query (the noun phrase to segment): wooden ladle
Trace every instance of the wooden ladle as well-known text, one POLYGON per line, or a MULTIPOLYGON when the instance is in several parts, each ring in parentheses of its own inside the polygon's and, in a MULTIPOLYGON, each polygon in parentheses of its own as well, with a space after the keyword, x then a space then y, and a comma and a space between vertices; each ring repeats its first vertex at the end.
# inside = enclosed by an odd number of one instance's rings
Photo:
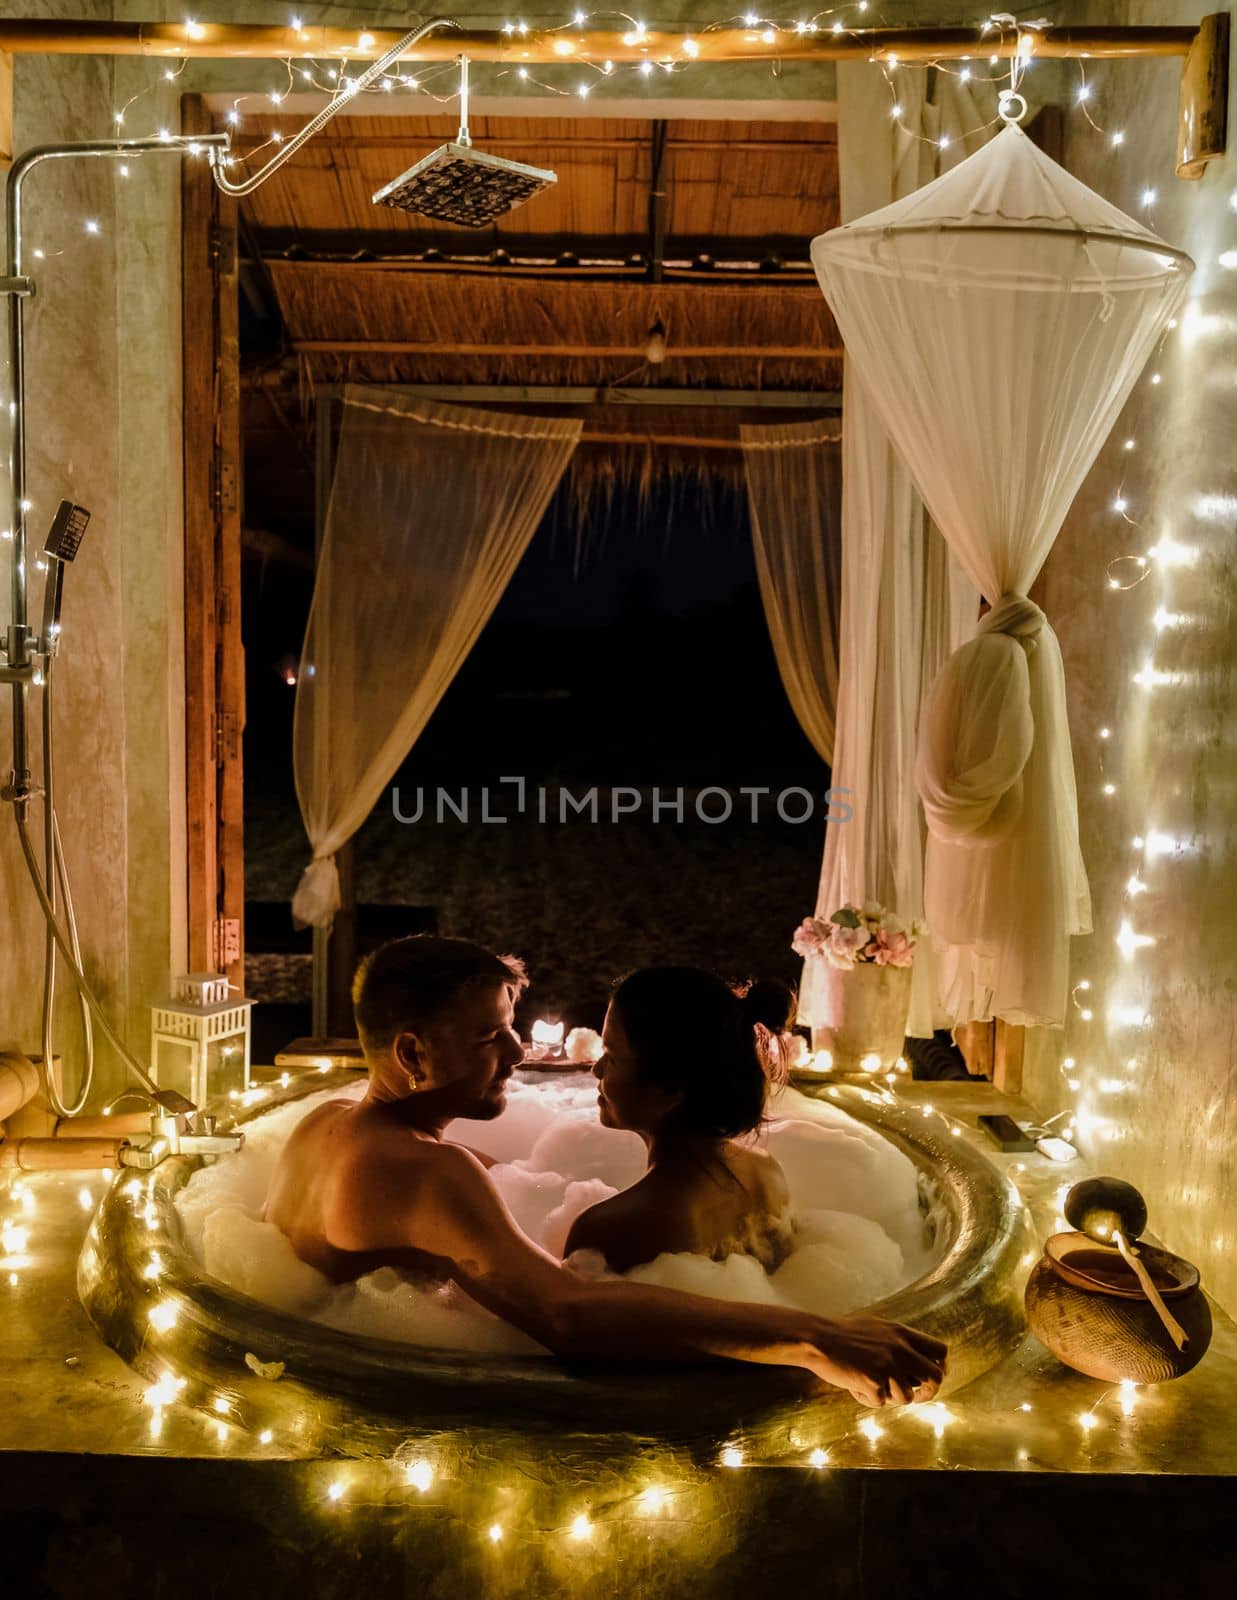
POLYGON ((1146 1227, 1148 1216, 1146 1204, 1140 1192, 1132 1185, 1116 1178, 1099 1177, 1081 1181, 1072 1187, 1065 1199, 1064 1214, 1070 1225, 1105 1247, 1114 1245, 1134 1274, 1177 1349, 1184 1352, 1190 1338, 1165 1304, 1149 1273, 1135 1252, 1135 1243, 1146 1227))

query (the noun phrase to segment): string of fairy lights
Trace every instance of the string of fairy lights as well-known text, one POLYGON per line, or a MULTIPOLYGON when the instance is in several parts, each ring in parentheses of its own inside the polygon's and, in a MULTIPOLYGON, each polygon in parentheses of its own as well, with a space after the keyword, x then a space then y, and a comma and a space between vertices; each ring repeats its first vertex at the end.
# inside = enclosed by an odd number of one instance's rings
MULTIPOLYGON (((864 0, 790 21, 748 12, 700 27, 635 63, 574 62, 581 76, 568 88, 525 66, 501 67, 495 74, 542 93, 587 100, 597 93, 625 93, 632 77, 646 81, 689 72, 701 55, 699 40, 718 29, 741 25, 766 47, 782 37, 866 28, 877 9, 864 0)), ((175 1366, 178 1303, 163 1292, 164 1256, 153 1244, 142 1271, 151 1295, 147 1327, 163 1368, 144 1393, 152 1442, 160 1440, 168 1411, 199 1416, 220 1448, 292 1446, 267 1419, 243 1417, 233 1396, 204 1393, 175 1366)), ((1035 64, 1035 26, 1004 15, 977 20, 974 61, 926 62, 879 61, 890 93, 890 115, 909 139, 927 139, 906 117, 899 87, 911 72, 949 72, 961 84, 1015 92, 1035 64), (1012 58, 1006 44, 1012 33, 1018 44, 1012 58)), ((1102 576, 1108 589, 1123 593, 1195 563, 1198 551, 1163 532, 1148 546, 1148 514, 1137 475, 1141 441, 1137 430, 1121 440, 1120 478, 1109 509, 1137 546, 1109 560, 1102 576)), ((750 1460, 740 1440, 720 1444, 716 1465, 729 1472, 774 1464, 819 1472, 849 1460, 858 1440, 874 1462, 890 1432, 927 1427, 934 1451, 964 1419, 955 1404, 936 1402, 890 1416, 865 1415, 844 1437, 775 1463, 750 1460)), ((451 1464, 425 1453, 387 1462, 323 1463, 323 1505, 343 1514, 377 1473, 423 1497, 440 1492, 456 1477, 451 1464)), ((290 57, 279 61, 279 76, 268 90, 236 96, 223 118, 238 133, 257 106, 264 116, 298 92, 353 99, 357 93, 349 62, 290 57)), ((583 1546, 596 1542, 608 1520, 663 1518, 686 1488, 662 1481, 642 1483, 616 1513, 584 1503, 568 1508, 554 1527, 522 1531, 583 1546)), ((1190 852, 1189 841, 1150 827, 1130 841, 1131 864, 1116 941, 1124 961, 1132 964, 1155 940, 1136 926, 1137 905, 1156 862, 1178 860, 1190 852)), ((0 1218, 0 1281, 17 1290, 36 1262, 37 1182, 21 1177, 7 1188, 8 1213, 0 1218)), ((447 61, 388 73, 363 93, 420 104, 455 100, 458 68, 447 61)), ((112 110, 116 138, 132 137, 136 111, 161 87, 183 77, 188 59, 158 64, 151 82, 112 110)), ((1064 1121, 1064 1138, 1107 1142, 1120 1136, 1120 1125, 1098 1114, 1085 1098, 1048 1121, 1064 1121)), ((1084 1441, 1103 1426, 1105 1409, 1115 1404, 1121 1420, 1132 1418, 1140 1396, 1134 1385, 1106 1389, 1075 1419, 1084 1441)), ((1126 143, 1125 129, 1104 127, 1095 117, 1096 95, 1082 60, 1072 108, 1114 156, 1126 143)), ((556 27, 537 26, 537 32, 570 34, 609 18, 627 26, 624 43, 637 43, 650 32, 645 22, 624 12, 577 11, 556 27)), ((1112 753, 1120 745, 1116 728, 1105 724, 1096 732, 1098 786, 1105 801, 1119 798, 1112 753)), ((130 1178, 122 1190, 155 1240, 161 1226, 151 1180, 130 1178)), ((1105 1015, 1110 1029, 1139 1033, 1154 1020, 1142 1005, 1114 1001, 1105 1015)), ((31 256, 40 264, 75 255, 68 237, 52 240, 58 221, 46 217, 31 256)), ((1083 976, 1071 992, 1073 1019, 1086 1033, 1097 1016, 1093 983, 1083 976)), ((1105 1098, 1129 1094, 1140 1063, 1135 1052, 1127 1057, 1123 1076, 1097 1077, 1094 1089, 1105 1098)), ((509 1517, 488 1517, 475 1530, 479 1541, 497 1547, 522 1533, 509 1517)), ((1178 329, 1173 321, 1139 386, 1144 399, 1153 399, 1163 380, 1161 361, 1178 329)), ((1132 679, 1142 693, 1179 681, 1149 655, 1132 679)), ((1084 1094, 1085 1079, 1076 1056, 1065 1055, 1059 1067, 1070 1096, 1084 1094)), ((1151 619, 1156 639, 1187 620, 1167 608, 1167 595, 1151 619)), ((918 1109, 957 1137, 964 1131, 947 1113, 926 1102, 918 1109)), ((1153 182, 1138 187, 1138 205, 1150 219, 1159 195, 1153 182)), ((76 223, 85 242, 105 235, 99 218, 87 215, 76 223)), ((81 1183, 76 1198, 85 1214, 98 1205, 94 1187, 81 1183)), ((249 161, 285 137, 276 128, 244 156, 249 161)), ((530 32, 530 24, 514 17, 501 30, 515 39, 530 32)), ((358 59, 373 47, 373 37, 362 29, 357 38, 358 59)), ((1030 1464, 1031 1446, 1023 1441, 1015 1451, 1018 1465, 1030 1464)), ((186 18, 186 37, 200 38, 202 23, 186 18)), ((251 1106, 267 1092, 256 1088, 242 1097, 251 1106)), ((1030 1400, 1013 1407, 1024 1418, 1035 1411, 1030 1400)), ((133 170, 123 161, 113 169, 123 181, 133 170)), ((153 134, 171 140, 173 130, 158 126, 153 134)), ((947 150, 949 135, 927 141, 947 150)), ((1015 1179, 1025 1165, 1015 1161, 1008 1169, 1015 1179)), ((299 34, 303 20, 293 15, 289 24, 299 34)), ((285 1072, 278 1081, 287 1090, 294 1080, 285 1072)), ((994 126, 997 117, 970 132, 994 126)))
MULTIPOLYGON (((178 1292, 168 1288, 169 1258, 178 1242, 166 1219, 167 1196, 160 1196, 156 1173, 123 1178, 110 1200, 129 1209, 149 1240, 148 1254, 137 1252, 144 1305, 142 1351, 154 1370, 141 1396, 151 1446, 165 1442, 168 1416, 178 1419, 177 1444, 186 1443, 185 1427, 195 1428, 222 1453, 300 1455, 313 1441, 314 1424, 290 1415, 286 1402, 264 1417, 260 1399, 180 1370, 178 1359, 184 1312, 178 1292)), ((740 1436, 719 1441, 712 1465, 723 1472, 796 1468, 819 1474, 833 1468, 907 1461, 938 1466, 965 1465, 965 1456, 947 1453, 948 1434, 968 1428, 968 1417, 954 1399, 862 1415, 839 1437, 796 1445, 799 1430, 792 1430, 790 1452, 776 1455, 751 1450, 740 1436)), ((707 1487, 708 1463, 649 1466, 642 1453, 633 1486, 590 1503, 585 1490, 571 1489, 567 1503, 553 1519, 486 1512, 476 1520, 475 1537, 484 1544, 537 1539, 589 1544, 629 1522, 662 1518, 707 1487)), ((388 1502, 392 1494, 411 1489, 420 1498, 468 1491, 470 1446, 441 1433, 405 1440, 392 1456, 320 1462, 316 1479, 323 1512, 345 1514, 349 1508, 388 1502)), ((1033 1399, 1016 1399, 972 1415, 969 1429, 987 1455, 983 1440, 1009 1439, 1015 1467, 1030 1467, 1047 1453, 1057 1460, 1064 1445, 1085 1462, 1092 1436, 1108 1422, 1117 1429, 1112 1448, 1124 1446, 1120 1428, 1147 1398, 1137 1384, 1127 1380, 1105 1386, 1071 1419, 1052 1406, 1039 1413, 1033 1399)), ((35 1233, 42 1186, 64 1184, 66 1174, 20 1175, 7 1189, 11 1213, 0 1221, 0 1270, 12 1289, 37 1271, 39 1255, 35 1233)), ((98 1198, 94 1185, 73 1177, 79 1209, 91 1218, 81 1261, 85 1273, 97 1272, 98 1198)), ((244 1354, 246 1372, 276 1384, 285 1374, 284 1363, 244 1354)), ((944 1116, 929 1103, 918 1108, 925 1117, 944 1116)), ((470 1502, 458 1519, 465 1524, 476 1508, 470 1502)), ((295 1085, 297 1079, 284 1073, 280 1086, 295 1085)), ((810 1411, 804 1414, 803 1430, 811 1429, 810 1411)), ((482 1498, 494 1499, 493 1483, 482 1498)), ((825 1091, 840 1099, 835 1085, 825 1091)))

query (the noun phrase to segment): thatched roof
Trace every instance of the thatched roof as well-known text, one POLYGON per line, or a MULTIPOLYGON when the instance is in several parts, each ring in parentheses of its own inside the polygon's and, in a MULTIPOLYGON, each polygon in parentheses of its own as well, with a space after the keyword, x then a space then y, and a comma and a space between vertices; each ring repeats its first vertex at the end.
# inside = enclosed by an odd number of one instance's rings
MULTIPOLYGON (((840 339, 807 264, 808 240, 838 221, 836 131, 832 123, 676 121, 661 125, 607 118, 473 119, 477 146, 558 171, 558 184, 489 229, 463 230, 371 204, 371 193, 455 132, 453 117, 344 116, 243 203, 248 253, 275 298, 303 400, 316 384, 340 382, 505 385, 667 386, 682 389, 811 391, 827 406, 841 388, 840 339), (650 194, 656 139, 665 139, 662 281, 649 281, 657 231, 651 231, 650 194), (664 328, 667 359, 655 367, 645 360, 651 328, 664 328)), ((586 435, 573 470, 581 494, 666 473, 720 474, 738 483, 737 439, 740 422, 793 419, 739 408, 659 412, 615 406, 586 412, 586 435)), ((295 125, 291 119, 244 117, 243 134, 254 145, 295 125)), ((266 404, 250 409, 276 449, 288 447, 266 404)))
POLYGON ((760 279, 729 285, 645 284, 458 276, 366 266, 273 261, 269 268, 293 347, 314 379, 329 381, 477 383, 600 384, 643 372, 650 327, 662 323, 668 357, 657 376, 680 386, 835 390, 840 383, 840 342, 827 306, 815 285, 781 285, 760 279))

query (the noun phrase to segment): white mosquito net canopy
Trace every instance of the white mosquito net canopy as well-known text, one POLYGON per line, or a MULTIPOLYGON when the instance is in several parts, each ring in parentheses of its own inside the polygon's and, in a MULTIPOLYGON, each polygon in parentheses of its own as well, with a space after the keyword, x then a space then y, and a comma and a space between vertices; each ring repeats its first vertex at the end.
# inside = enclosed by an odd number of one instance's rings
POLYGON ((934 520, 965 572, 992 605, 974 638, 951 656, 932 687, 920 721, 916 777, 928 825, 924 911, 941 959, 941 1003, 954 1021, 1000 1017, 1017 1024, 1059 1025, 1068 1002, 1069 936, 1090 931, 1090 893, 1078 843, 1077 803, 1059 644, 1042 611, 1027 597, 1069 507, 1151 351, 1184 297, 1193 263, 1056 165, 1012 122, 969 159, 904 199, 815 239, 811 257, 853 365, 934 520))

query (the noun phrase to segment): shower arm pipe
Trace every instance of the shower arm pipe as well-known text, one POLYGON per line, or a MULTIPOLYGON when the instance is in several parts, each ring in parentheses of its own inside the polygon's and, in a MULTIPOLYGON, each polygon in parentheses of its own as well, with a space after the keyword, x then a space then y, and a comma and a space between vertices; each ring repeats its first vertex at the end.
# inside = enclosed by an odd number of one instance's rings
POLYGON ((442 27, 459 28, 451 18, 435 17, 403 36, 356 78, 350 81, 346 92, 338 93, 255 173, 235 183, 228 178, 224 169, 225 158, 216 146, 211 149, 210 159, 214 180, 222 192, 236 199, 252 193, 334 118, 344 106, 351 105, 364 90, 393 66, 431 32, 442 27))
POLYGON ((208 134, 199 136, 69 143, 34 147, 15 160, 7 176, 5 202, 7 239, 4 274, 0 288, 7 295, 10 368, 9 486, 10 490, 9 526, 12 533, 11 562, 11 616, 4 681, 11 682, 13 697, 13 769, 11 798, 23 809, 29 794, 25 690, 31 680, 27 577, 25 419, 24 301, 34 290, 33 282, 25 275, 23 196, 25 180, 36 167, 49 160, 85 158, 122 159, 135 155, 162 153, 180 155, 227 146, 227 134, 208 134))

